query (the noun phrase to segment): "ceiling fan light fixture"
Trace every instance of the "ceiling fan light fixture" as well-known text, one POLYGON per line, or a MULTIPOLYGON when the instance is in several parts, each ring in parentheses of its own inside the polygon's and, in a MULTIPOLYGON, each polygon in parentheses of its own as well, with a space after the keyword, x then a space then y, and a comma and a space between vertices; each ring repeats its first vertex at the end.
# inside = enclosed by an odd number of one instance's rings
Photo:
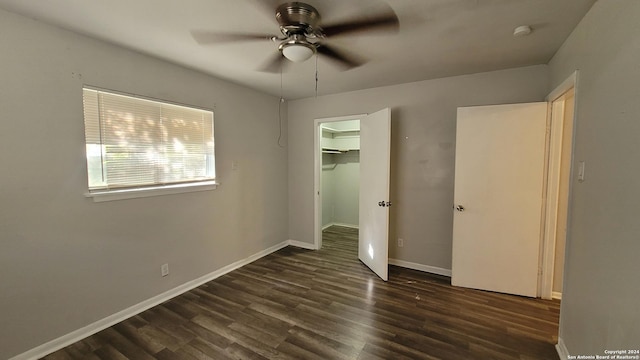
POLYGON ((294 62, 304 62, 314 55, 314 50, 310 47, 299 44, 291 44, 283 47, 282 52, 285 57, 290 60, 294 62))
POLYGON ((316 48, 314 44, 310 43, 305 39, 294 36, 294 38, 290 40, 284 42, 280 44, 279 49, 282 53, 284 57, 293 62, 303 62, 307 60, 311 57, 316 53, 316 48))

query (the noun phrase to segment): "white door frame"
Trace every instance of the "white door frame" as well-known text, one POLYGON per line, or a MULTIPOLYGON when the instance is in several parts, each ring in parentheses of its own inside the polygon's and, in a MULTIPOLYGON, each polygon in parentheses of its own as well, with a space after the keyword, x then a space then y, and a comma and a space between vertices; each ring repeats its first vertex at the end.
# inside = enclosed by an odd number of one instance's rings
POLYGON ((366 114, 356 114, 352 115, 326 118, 319 118, 314 120, 314 203, 314 249, 319 251, 322 247, 322 199, 321 195, 322 183, 322 153, 321 144, 322 132, 321 125, 324 123, 336 122, 350 120, 360 120, 368 115, 366 114))
MULTIPOLYGON (((556 121, 559 114, 553 112, 552 104, 572 88, 574 89, 574 104, 577 104, 577 94, 578 72, 576 70, 573 74, 551 92, 545 100, 549 103, 548 118, 548 160, 546 190, 546 197, 543 201, 543 225, 544 229, 542 237, 540 260, 540 273, 538 295, 544 299, 551 299, 553 292, 553 282, 555 261, 556 233, 559 195, 559 185, 560 157, 562 146, 562 135, 563 121, 556 121)), ((571 161, 569 193, 569 203, 571 202, 574 171, 573 167, 574 143, 576 128, 574 125, 571 139, 571 161)), ((567 239, 569 236, 570 209, 565 209, 567 213, 567 239)), ((573 118, 568 120, 576 124, 577 111, 574 110, 573 118)), ((565 259, 568 250, 565 249, 565 259)))

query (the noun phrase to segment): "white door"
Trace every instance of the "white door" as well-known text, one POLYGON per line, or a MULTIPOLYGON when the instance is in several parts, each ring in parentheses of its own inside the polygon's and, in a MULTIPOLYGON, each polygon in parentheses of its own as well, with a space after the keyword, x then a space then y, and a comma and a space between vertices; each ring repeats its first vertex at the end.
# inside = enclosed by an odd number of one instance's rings
POLYGON ((541 221, 547 104, 543 103, 518 104, 459 108, 457 117, 452 265, 452 285, 534 297, 537 292, 541 221))
POLYGON ((360 122, 360 184, 359 207, 359 248, 358 255, 359 259, 381 278, 387 282, 388 276, 388 224, 390 199, 389 197, 390 159, 390 142, 391 120, 390 109, 386 108, 363 118, 360 122))

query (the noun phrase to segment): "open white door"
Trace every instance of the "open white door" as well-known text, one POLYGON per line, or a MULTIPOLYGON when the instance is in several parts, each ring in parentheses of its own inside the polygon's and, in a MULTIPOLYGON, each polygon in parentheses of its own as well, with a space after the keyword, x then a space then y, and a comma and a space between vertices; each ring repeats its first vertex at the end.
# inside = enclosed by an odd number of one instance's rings
POLYGON ((518 104, 459 108, 457 122, 455 176, 454 215, 452 261, 452 285, 534 297, 537 292, 544 167, 547 103, 518 104))
POLYGON ((387 108, 362 118, 360 122, 360 184, 359 207, 359 248, 358 255, 359 259, 381 278, 387 282, 388 276, 388 241, 389 207, 391 205, 389 197, 391 112, 387 108))

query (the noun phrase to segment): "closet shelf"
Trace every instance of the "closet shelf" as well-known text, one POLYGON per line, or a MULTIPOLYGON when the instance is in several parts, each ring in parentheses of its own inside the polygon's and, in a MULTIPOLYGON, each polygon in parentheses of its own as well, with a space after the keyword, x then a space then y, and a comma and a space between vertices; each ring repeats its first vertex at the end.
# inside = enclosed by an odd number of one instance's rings
POLYGON ((348 152, 355 151, 359 151, 359 149, 345 149, 327 148, 323 147, 322 149, 322 153, 333 154, 344 154, 348 152))
POLYGON ((327 132, 336 134, 347 133, 359 133, 360 129, 359 128, 347 129, 337 129, 324 126, 323 125, 322 130, 327 132))

